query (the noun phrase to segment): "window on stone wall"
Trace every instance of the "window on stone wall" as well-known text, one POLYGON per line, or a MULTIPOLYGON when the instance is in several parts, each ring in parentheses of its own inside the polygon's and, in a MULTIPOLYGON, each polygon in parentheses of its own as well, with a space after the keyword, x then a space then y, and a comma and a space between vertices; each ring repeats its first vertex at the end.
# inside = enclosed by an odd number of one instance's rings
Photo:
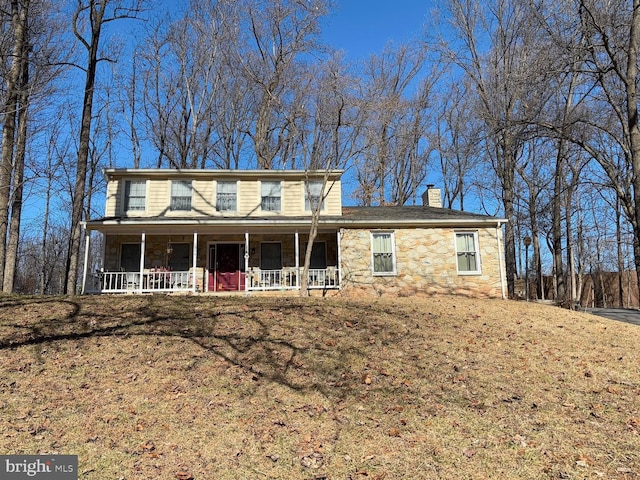
POLYGON ((459 274, 476 274, 480 273, 480 263, 478 247, 478 237, 477 232, 455 232, 456 241, 457 269, 459 274))
POLYGON ((374 275, 394 275, 396 272, 395 245, 394 236, 393 232, 372 232, 371 236, 372 246, 372 266, 374 275))
MULTIPOLYGON (((313 242, 309 269, 327 269, 327 253, 326 242, 322 241, 315 241, 313 242)), ((299 256, 299 263, 301 266, 304 265, 306 250, 309 244, 305 244, 303 248, 300 249, 299 256)))
POLYGON ((282 268, 282 250, 281 243, 273 242, 262 242, 261 247, 260 268, 263 270, 278 270, 282 268))
POLYGON ((120 258, 120 266, 123 271, 132 272, 136 272, 140 270, 141 244, 139 243, 124 243, 121 245, 120 258))
POLYGON ((169 243, 170 247, 168 250, 171 252, 168 256, 168 267, 174 271, 188 271, 191 263, 190 247, 190 243, 169 243))

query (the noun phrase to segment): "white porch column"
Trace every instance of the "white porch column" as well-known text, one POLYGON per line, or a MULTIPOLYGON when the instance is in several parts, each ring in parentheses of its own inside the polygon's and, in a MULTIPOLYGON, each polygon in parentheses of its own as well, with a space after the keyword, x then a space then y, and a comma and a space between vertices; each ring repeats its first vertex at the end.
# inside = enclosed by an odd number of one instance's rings
POLYGON ((342 287, 342 274, 343 268, 342 270, 341 255, 341 237, 342 229, 337 230, 337 257, 338 279, 338 288, 341 289, 342 287))
POLYGON ((90 243, 90 231, 85 229, 85 244, 84 261, 82 281, 81 294, 85 293, 88 268, 89 255, 90 243))
POLYGON ((146 232, 143 231, 141 235, 141 250, 140 254, 139 275, 139 284, 138 288, 141 293, 143 286, 144 264, 145 253, 146 247, 146 232))
POLYGON ((250 278, 249 271, 249 233, 247 230, 245 233, 245 250, 244 259, 245 265, 244 263, 245 277, 245 293, 248 293, 249 289, 250 278))
POLYGON ((193 237, 193 241, 192 264, 192 292, 196 293, 197 287, 197 261, 198 239, 198 233, 194 230, 193 237))
POLYGON ((295 254, 296 276, 296 287, 300 287, 300 275, 299 254, 299 234, 297 230, 295 232, 295 254))

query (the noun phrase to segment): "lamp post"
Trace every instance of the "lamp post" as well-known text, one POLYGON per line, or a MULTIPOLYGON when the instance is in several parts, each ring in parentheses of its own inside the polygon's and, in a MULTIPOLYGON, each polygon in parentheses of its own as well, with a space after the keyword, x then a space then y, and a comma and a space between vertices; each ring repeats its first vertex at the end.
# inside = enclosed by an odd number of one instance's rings
POLYGON ((523 242, 525 246, 525 293, 526 301, 529 302, 529 283, 528 279, 529 273, 528 254, 528 250, 531 243, 531 239, 528 235, 523 238, 523 242))

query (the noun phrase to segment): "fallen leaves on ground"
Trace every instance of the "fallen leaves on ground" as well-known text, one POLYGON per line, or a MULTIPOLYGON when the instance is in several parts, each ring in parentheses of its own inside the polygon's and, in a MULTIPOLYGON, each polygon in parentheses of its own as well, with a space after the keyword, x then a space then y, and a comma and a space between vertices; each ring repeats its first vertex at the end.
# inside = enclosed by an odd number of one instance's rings
POLYGON ((77 453, 83 480, 122 478, 191 480, 248 478, 307 479, 499 478, 504 479, 598 478, 625 479, 640 473, 640 366, 637 356, 640 328, 579 313, 531 303, 446 297, 399 299, 136 296, 0 298, 0 451, 7 453, 77 453))

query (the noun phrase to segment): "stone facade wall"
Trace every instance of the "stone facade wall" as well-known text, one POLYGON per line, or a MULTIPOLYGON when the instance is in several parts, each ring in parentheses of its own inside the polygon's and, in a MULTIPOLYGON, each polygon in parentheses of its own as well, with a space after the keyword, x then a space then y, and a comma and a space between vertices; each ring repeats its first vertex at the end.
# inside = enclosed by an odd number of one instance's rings
POLYGON ((463 295, 473 297, 485 297, 502 298, 503 292, 501 280, 504 276, 504 263, 499 260, 502 253, 502 229, 497 230, 501 244, 499 252, 495 228, 486 228, 474 229, 478 234, 481 271, 479 274, 458 274, 457 267, 455 241, 455 232, 464 230, 449 228, 429 229, 394 229, 396 262, 396 274, 391 276, 374 276, 372 272, 371 230, 345 229, 341 231, 342 287, 343 293, 357 295, 396 295, 401 296, 447 294, 463 295))
MULTIPOLYGON (((447 294, 501 298, 503 294, 504 263, 499 260, 502 254, 502 229, 497 230, 501 245, 499 251, 495 228, 477 228, 481 270, 479 274, 457 274, 455 231, 469 231, 450 228, 418 229, 394 229, 396 264, 396 275, 374 277, 371 266, 371 230, 361 229, 344 229, 340 231, 342 293, 349 295, 396 295, 401 296, 447 294)), ((249 266, 260 266, 260 242, 282 242, 283 266, 295 266, 295 248, 294 235, 266 234, 251 234, 249 248, 249 266)), ((152 235, 146 236, 145 269, 167 264, 167 243, 194 243, 191 235, 180 236, 152 235)), ((206 267, 209 242, 244 243, 244 234, 230 235, 218 235, 200 234, 198 238, 197 267, 198 291, 203 291, 206 284, 206 267)), ((122 243, 140 243, 140 235, 107 235, 105 243, 105 270, 116 271, 120 269, 120 249, 122 243)), ((337 249, 336 234, 320 234, 317 240, 327 242, 327 265, 337 265, 337 249)), ((307 237, 301 234, 299 240, 302 257, 307 237)))

